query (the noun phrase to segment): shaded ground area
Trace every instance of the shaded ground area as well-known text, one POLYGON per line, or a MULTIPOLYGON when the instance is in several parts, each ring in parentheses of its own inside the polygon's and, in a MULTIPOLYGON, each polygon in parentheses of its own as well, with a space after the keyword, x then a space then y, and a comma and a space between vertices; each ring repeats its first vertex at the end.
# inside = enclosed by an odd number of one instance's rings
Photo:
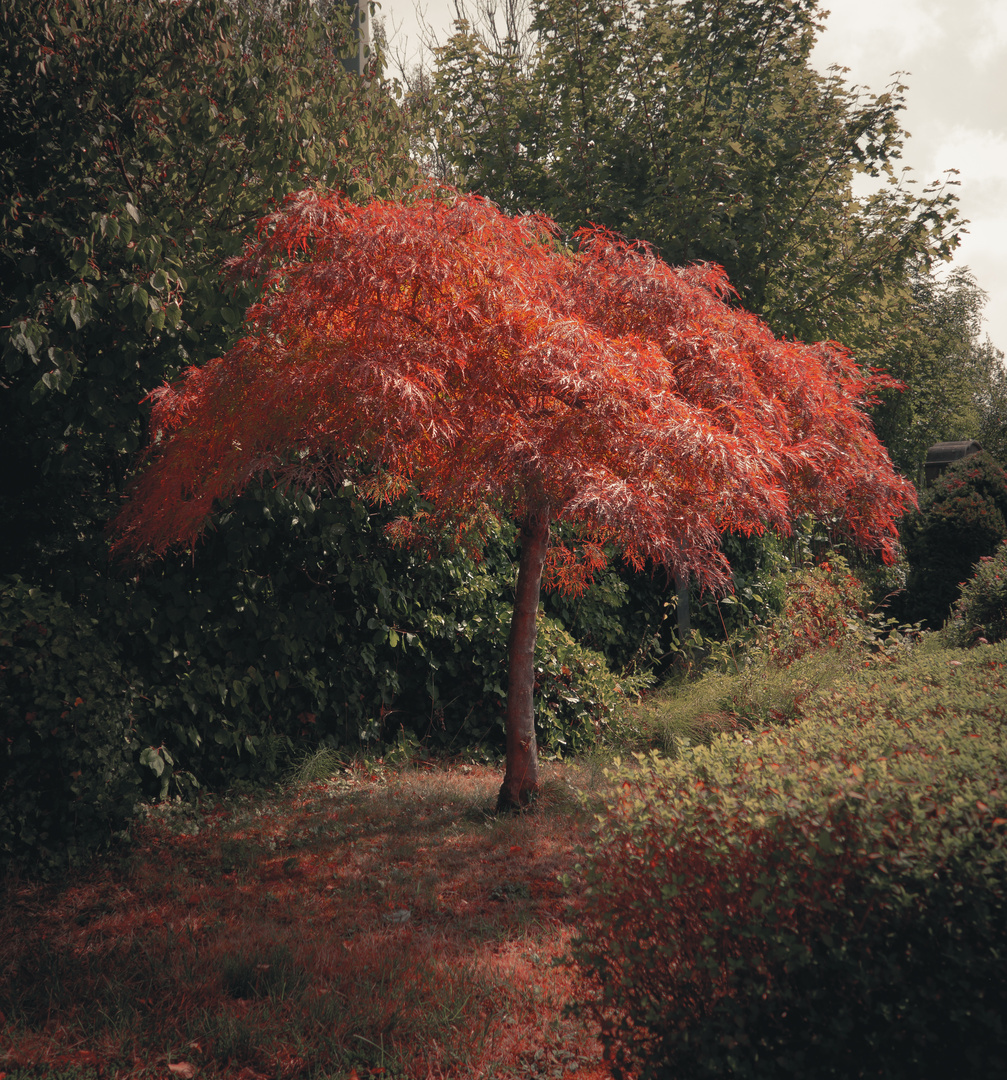
POLYGON ((154 809, 144 817, 129 851, 58 887, 14 880, 5 883, 0 916, 0 1068, 10 1074, 76 1066, 111 1077, 220 1075, 254 1077, 539 1077, 599 1080, 608 1076, 595 1035, 564 1015, 564 1005, 584 991, 573 972, 559 963, 578 917, 577 845, 587 838, 591 819, 573 795, 586 777, 560 765, 547 766, 543 798, 535 814, 501 819, 490 815, 499 782, 498 769, 459 766, 374 772, 356 767, 266 799, 247 797, 154 809))

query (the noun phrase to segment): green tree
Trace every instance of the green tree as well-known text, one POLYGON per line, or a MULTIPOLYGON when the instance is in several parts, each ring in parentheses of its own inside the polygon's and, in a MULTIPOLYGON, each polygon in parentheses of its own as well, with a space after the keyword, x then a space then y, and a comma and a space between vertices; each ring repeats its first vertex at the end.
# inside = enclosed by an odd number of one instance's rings
POLYGON ((545 211, 567 229, 594 222, 652 243, 669 263, 710 260, 724 266, 745 307, 763 315, 776 332, 812 340, 833 338, 857 349, 874 349, 902 316, 908 271, 948 257, 957 242, 955 197, 945 181, 916 191, 897 166, 905 136, 898 121, 906 87, 898 84, 877 95, 847 85, 840 70, 822 77, 808 60, 823 15, 816 0, 647 0, 598 4, 579 0, 530 0, 532 34, 522 36, 473 16, 456 24, 456 34, 438 50, 434 83, 441 122, 435 145, 453 166, 458 182, 499 202, 505 209, 545 211), (851 182, 861 174, 885 180, 873 195, 854 197, 851 182))
POLYGON ((349 17, 321 19, 306 2, 282 2, 272 10, 237 10, 220 0, 151 3, 122 0, 13 0, 0 10, 0 267, 2 427, 0 431, 0 517, 12 524, 0 546, 0 572, 27 572, 34 580, 57 580, 70 593, 81 586, 48 571, 101 566, 101 528, 117 500, 132 455, 145 438, 144 396, 162 380, 227 349, 251 295, 220 286, 221 262, 238 254, 262 211, 289 192, 317 180, 361 198, 394 190, 411 176, 404 121, 381 79, 360 80, 337 63, 349 40, 349 17))
POLYGON ((937 442, 976 439, 998 460, 1007 460, 1007 445, 1003 422, 1007 393, 1007 374, 1003 366, 1003 355, 982 332, 982 318, 987 299, 968 268, 957 269, 942 280, 930 274, 916 274, 911 280, 911 303, 905 308, 904 323, 896 337, 896 345, 881 358, 882 365, 904 385, 901 392, 885 391, 873 413, 876 429, 901 471, 915 478, 920 476, 928 448, 937 442))

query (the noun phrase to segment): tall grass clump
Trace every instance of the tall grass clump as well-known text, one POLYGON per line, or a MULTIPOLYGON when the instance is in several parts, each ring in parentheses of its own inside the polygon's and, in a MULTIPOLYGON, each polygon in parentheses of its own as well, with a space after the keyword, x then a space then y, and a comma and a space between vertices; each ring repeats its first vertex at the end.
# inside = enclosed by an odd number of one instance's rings
POLYGON ((678 746, 706 742, 715 734, 750 729, 795 719, 814 696, 840 684, 864 665, 884 666, 909 651, 919 632, 871 610, 868 591, 841 556, 831 552, 830 558, 792 573, 785 584, 781 611, 764 626, 751 628, 719 650, 718 666, 695 680, 670 684, 646 698, 634 716, 645 746, 673 755, 678 746))

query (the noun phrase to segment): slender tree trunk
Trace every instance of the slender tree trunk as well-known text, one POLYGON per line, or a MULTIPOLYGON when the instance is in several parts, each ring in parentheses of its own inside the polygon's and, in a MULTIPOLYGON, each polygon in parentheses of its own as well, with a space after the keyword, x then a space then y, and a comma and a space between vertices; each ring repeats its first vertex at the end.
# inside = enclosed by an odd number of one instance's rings
POLYGON ((537 617, 543 569, 549 540, 549 508, 545 507, 530 514, 521 527, 521 549, 514 608, 508 647, 508 684, 506 710, 506 773, 498 796, 497 812, 525 808, 534 797, 538 786, 537 748, 534 721, 534 653, 537 630, 537 617))
POLYGON ((674 580, 676 589, 676 604, 678 639, 681 646, 685 645, 691 630, 690 621, 690 582, 688 577, 683 578, 676 576, 674 580))

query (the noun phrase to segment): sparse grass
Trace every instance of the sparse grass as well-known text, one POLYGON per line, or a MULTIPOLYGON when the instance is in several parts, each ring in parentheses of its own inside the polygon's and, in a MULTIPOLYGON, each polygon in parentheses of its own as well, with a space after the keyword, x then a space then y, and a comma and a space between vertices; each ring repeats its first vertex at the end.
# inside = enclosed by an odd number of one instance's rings
POLYGON ((576 793, 597 783, 596 771, 547 762, 537 812, 512 818, 492 815, 500 772, 483 766, 374 769, 337 760, 326 764, 327 779, 300 780, 279 793, 156 808, 137 826, 134 844, 118 863, 107 861, 57 887, 10 879, 5 883, 0 924, 0 1011, 5 1017, 0 1067, 9 1080, 99 1069, 104 1077, 172 1076, 167 1065, 191 1065, 199 1076, 342 1078, 356 1077, 607 1077, 594 1033, 563 1017, 563 1007, 579 990, 574 974, 551 963, 564 954, 576 917, 579 893, 559 880, 572 869, 592 821, 576 793))
MULTIPOLYGON (((694 682, 665 688, 646 698, 636 711, 635 719, 643 747, 656 749, 673 757, 680 745, 707 742, 716 734, 748 729, 759 729, 771 724, 794 719, 816 695, 845 684, 864 662, 872 663, 871 656, 858 649, 823 649, 808 654, 786 667, 774 666, 757 655, 734 673, 711 673, 694 682)), ((879 663, 889 663, 885 657, 879 663)))

